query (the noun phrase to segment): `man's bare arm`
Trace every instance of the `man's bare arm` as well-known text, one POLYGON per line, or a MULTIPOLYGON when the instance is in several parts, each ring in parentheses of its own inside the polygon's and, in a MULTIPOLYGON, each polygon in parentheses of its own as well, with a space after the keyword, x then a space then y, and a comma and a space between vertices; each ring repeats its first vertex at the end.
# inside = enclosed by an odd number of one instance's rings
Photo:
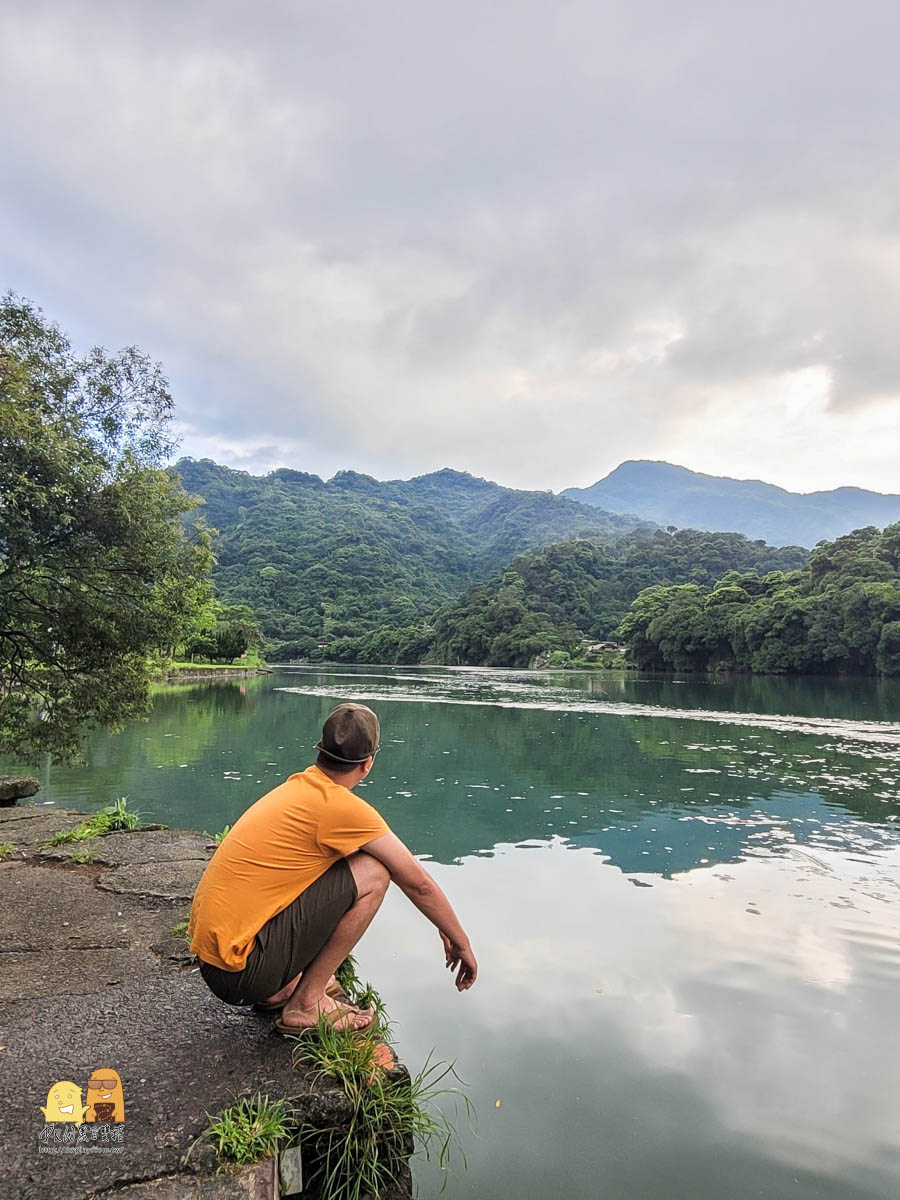
POLYGON ((415 858, 403 842, 394 833, 387 833, 365 844, 360 849, 376 858, 389 870, 392 879, 417 908, 438 928, 444 946, 446 966, 453 971, 460 964, 455 981, 458 991, 466 990, 474 983, 477 976, 477 963, 467 936, 447 898, 433 878, 415 858))

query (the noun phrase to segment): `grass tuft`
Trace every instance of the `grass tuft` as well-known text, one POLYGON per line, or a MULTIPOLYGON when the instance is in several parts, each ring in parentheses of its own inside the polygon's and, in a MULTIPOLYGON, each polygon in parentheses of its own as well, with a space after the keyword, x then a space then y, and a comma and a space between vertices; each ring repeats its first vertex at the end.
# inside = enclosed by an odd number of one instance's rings
POLYGON ((50 838, 44 841, 43 846, 49 848, 80 841, 96 836, 89 827, 87 822, 83 822, 67 831, 59 831, 50 838))
POLYGON ((224 839, 231 829, 231 824, 227 824, 220 832, 214 834, 204 831, 204 835, 217 844, 221 844, 224 839))
MULTIPOLYGON (((434 1105, 439 1096, 453 1096, 457 1114, 462 1103, 471 1127, 475 1109, 458 1087, 446 1085, 449 1080, 460 1082, 452 1064, 428 1061, 416 1077, 386 1067, 389 1026, 379 994, 357 976, 355 960, 350 955, 335 973, 346 995, 354 1002, 376 1008, 376 1020, 366 1031, 339 1030, 323 1015, 314 1031, 293 1039, 292 1065, 306 1069, 313 1084, 326 1080, 338 1083, 350 1102, 350 1116, 328 1127, 297 1126, 298 1112, 289 1099, 273 1100, 258 1092, 235 1102, 215 1118, 208 1114, 209 1128, 194 1142, 183 1159, 184 1165, 199 1142, 211 1141, 222 1164, 244 1164, 273 1155, 292 1142, 300 1142, 322 1200, 377 1200, 407 1182, 410 1156, 418 1149, 428 1157, 436 1150, 441 1168, 446 1170, 455 1150, 465 1162, 454 1122, 434 1105)), ((186 920, 174 925, 172 933, 179 936, 188 924, 186 920)))
POLYGON ((6 861, 14 854, 15 848, 13 844, 3 842, 5 843, 0 843, 0 861, 6 861))
POLYGON ((325 1200, 363 1200, 365 1196, 380 1197, 403 1182, 409 1158, 417 1147, 429 1157, 436 1147, 441 1167, 445 1169, 455 1148, 463 1158, 455 1125, 432 1103, 440 1096, 452 1094, 458 1102, 462 1100, 471 1125, 474 1110, 469 1099, 456 1088, 443 1086, 448 1077, 458 1080, 452 1064, 428 1061, 416 1077, 391 1074, 380 1064, 379 1047, 384 1043, 383 1027, 377 1023, 363 1032, 339 1030, 323 1016, 314 1033, 296 1039, 292 1062, 309 1070, 314 1080, 336 1080, 352 1104, 349 1121, 323 1128, 301 1128, 300 1141, 309 1154, 325 1200))
POLYGON ((342 989, 349 997, 351 994, 351 990, 359 981, 357 971, 357 964, 354 956, 350 953, 338 967, 335 972, 335 976, 342 989))
POLYGON ((127 797, 122 797, 113 804, 101 809, 68 831, 59 831, 42 844, 47 848, 83 841, 115 832, 141 829, 141 813, 127 808, 127 797))
POLYGON ((172 926, 170 931, 172 936, 182 938, 187 941, 191 941, 188 935, 189 917, 186 917, 177 922, 172 926))
POLYGON ((273 1099, 259 1092, 253 1095, 244 1097, 229 1106, 217 1117, 208 1114, 209 1128, 192 1144, 183 1160, 185 1164, 198 1142, 205 1140, 211 1141, 221 1162, 243 1165, 274 1156, 295 1135, 294 1106, 286 1099, 273 1099))
POLYGON ((115 803, 100 811, 106 819, 107 827, 103 832, 131 831, 142 828, 141 815, 138 811, 127 809, 127 797, 122 796, 115 803))
POLYGON ((383 1040, 389 1040, 390 1026, 383 1000, 375 988, 369 983, 363 983, 358 974, 356 960, 352 955, 348 955, 335 972, 335 976, 342 990, 352 1004, 364 1009, 369 1008, 374 1010, 375 1016, 372 1030, 379 1034, 383 1040))
POLYGON ((70 861, 79 864, 88 864, 93 862, 95 858, 93 850, 88 846, 71 850, 68 856, 70 861))

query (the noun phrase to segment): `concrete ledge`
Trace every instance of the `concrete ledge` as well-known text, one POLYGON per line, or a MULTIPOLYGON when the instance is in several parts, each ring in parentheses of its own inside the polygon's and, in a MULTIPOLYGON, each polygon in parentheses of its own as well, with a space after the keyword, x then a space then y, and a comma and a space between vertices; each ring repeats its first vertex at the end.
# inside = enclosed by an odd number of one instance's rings
MULTIPOLYGON (((0 810, 0 841, 12 842, 16 855, 0 865, 5 925, 0 954, 0 998, 3 1020, 0 1084, 0 1109, 4 1114, 4 1152, 0 1166, 0 1195, 35 1200, 58 1196, 71 1200, 121 1194, 136 1200, 267 1198, 260 1181, 272 1164, 263 1164, 253 1175, 213 1175, 217 1165, 209 1147, 200 1145, 185 1170, 180 1164, 186 1149, 208 1127, 207 1113, 218 1113, 238 1096, 260 1092, 293 1098, 305 1123, 322 1126, 347 1118, 347 1101, 340 1089, 315 1086, 291 1065, 291 1043, 277 1034, 271 1018, 222 1004, 208 991, 184 942, 170 933, 173 923, 184 916, 197 880, 212 851, 203 835, 175 830, 115 834, 89 842, 97 861, 75 866, 65 846, 46 852, 40 844, 55 831, 74 827, 85 815, 39 807, 0 810), (113 1069, 121 1075, 126 1103, 121 1153, 41 1153, 39 1138, 48 1131, 41 1109, 53 1084, 68 1079, 83 1088, 94 1069, 113 1069)), ((52 1127, 76 1133, 74 1125, 58 1122, 52 1127)))

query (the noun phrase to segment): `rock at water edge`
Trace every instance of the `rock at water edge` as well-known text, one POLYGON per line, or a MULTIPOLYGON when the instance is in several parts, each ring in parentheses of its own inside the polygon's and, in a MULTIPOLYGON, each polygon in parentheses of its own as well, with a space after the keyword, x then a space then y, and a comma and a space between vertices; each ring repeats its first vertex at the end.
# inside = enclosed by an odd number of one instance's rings
POLYGON ((22 777, 0 776, 0 805, 13 805, 17 800, 30 797, 36 794, 40 789, 39 781, 32 777, 22 777))

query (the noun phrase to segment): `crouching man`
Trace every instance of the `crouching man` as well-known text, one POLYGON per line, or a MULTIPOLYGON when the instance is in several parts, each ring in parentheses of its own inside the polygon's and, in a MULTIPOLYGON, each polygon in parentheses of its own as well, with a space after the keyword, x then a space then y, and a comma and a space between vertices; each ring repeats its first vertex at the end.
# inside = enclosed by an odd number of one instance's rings
POLYGON ((447 968, 456 971, 455 986, 463 992, 475 982, 478 967, 468 939, 443 891, 373 807, 354 794, 352 789, 369 774, 379 747, 380 728, 376 713, 362 704, 342 704, 331 713, 323 727, 316 762, 266 794, 242 815, 222 841, 199 882, 190 916, 191 949, 201 961, 200 974, 216 996, 230 1004, 252 1004, 277 1014, 276 1029, 290 1035, 315 1026, 321 1014, 341 1029, 362 1030, 372 1023, 374 1014, 339 1000, 333 973, 362 937, 392 880, 440 932, 447 968))

